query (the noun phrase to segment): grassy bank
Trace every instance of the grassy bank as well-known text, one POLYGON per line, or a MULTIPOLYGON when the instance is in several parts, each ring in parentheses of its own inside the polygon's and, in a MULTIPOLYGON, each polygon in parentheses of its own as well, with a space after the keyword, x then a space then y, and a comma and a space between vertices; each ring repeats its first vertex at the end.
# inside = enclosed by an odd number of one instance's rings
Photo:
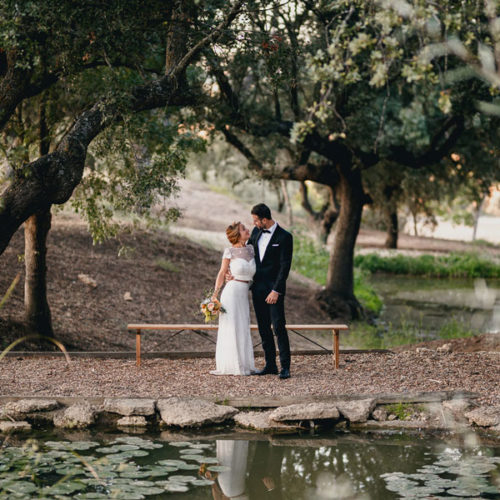
POLYGON ((383 257, 375 253, 356 255, 354 262, 356 267, 373 273, 378 272, 440 278, 500 278, 500 265, 475 253, 451 253, 447 255, 423 255, 415 257, 401 255, 387 256, 383 257))
MULTIPOLYGON (((298 234, 294 239, 293 270, 315 281, 321 285, 325 285, 329 259, 329 253, 324 247, 317 244, 308 237, 298 234)), ((354 294, 364 307, 377 315, 380 311, 383 305, 380 298, 372 287, 368 283, 367 278, 371 272, 355 267, 354 274, 354 294)))

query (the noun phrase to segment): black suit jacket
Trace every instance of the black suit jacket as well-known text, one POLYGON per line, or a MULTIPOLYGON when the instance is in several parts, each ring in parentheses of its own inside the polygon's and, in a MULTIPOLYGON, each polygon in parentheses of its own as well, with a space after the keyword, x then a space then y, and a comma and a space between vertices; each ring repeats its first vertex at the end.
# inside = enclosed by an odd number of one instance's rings
POLYGON ((256 269, 252 291, 257 292, 268 293, 272 290, 284 295, 286 291, 286 281, 288 277, 292 261, 293 247, 293 238, 291 234, 278 225, 271 238, 268 245, 262 262, 260 259, 258 242, 263 231, 255 227, 251 235, 248 243, 253 245, 255 251, 256 269))

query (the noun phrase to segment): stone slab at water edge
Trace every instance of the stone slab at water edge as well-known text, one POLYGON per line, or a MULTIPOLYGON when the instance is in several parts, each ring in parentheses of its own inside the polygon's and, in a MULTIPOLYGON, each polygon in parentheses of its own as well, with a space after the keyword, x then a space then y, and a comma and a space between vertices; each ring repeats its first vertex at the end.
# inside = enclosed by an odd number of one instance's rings
POLYGON ((254 405, 242 404, 239 408, 214 402, 201 398, 186 398, 174 397, 155 400, 151 399, 101 398, 46 398, 0 398, 0 432, 4 433, 30 430, 32 423, 40 426, 40 422, 60 428, 81 429, 105 424, 126 430, 131 427, 170 428, 175 429, 214 426, 235 426, 270 433, 294 433, 313 425, 370 427, 449 430, 458 432, 466 428, 484 428, 500 435, 500 406, 478 406, 473 394, 467 398, 461 393, 454 398, 451 393, 429 393, 413 395, 386 394, 371 398, 363 398, 359 396, 325 397, 320 401, 281 405, 277 397, 275 408, 269 408, 269 400, 254 398, 254 405))

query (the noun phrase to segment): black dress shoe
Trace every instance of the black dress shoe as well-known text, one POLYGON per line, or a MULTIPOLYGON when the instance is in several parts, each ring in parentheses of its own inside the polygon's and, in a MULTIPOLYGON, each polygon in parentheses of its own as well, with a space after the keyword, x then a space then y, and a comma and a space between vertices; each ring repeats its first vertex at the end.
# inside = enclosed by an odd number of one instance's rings
POLYGON ((290 373, 289 369, 282 369, 279 374, 279 378, 282 379, 286 379, 290 378, 290 373))
POLYGON ((272 368, 264 367, 264 369, 257 371, 252 374, 257 375, 259 375, 278 374, 278 370, 276 367, 272 368))

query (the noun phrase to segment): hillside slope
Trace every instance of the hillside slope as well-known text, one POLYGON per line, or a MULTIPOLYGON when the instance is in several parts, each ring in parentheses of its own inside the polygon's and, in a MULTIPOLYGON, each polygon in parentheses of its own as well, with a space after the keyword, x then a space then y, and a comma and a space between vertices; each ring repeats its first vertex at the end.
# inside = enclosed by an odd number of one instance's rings
MULTIPOLYGON (((121 244, 132 249, 124 256, 118 257, 119 244, 116 240, 94 246, 84 224, 75 216, 59 214, 53 219, 53 226, 48 239, 48 295, 56 336, 68 349, 85 351, 134 350, 135 337, 125 329, 128 322, 199 323, 203 320, 197 308, 206 291, 212 289, 219 267, 221 255, 218 250, 211 250, 179 236, 159 231, 137 232, 120 236, 121 244), (92 278, 98 285, 94 288, 86 284, 78 276, 82 274, 92 278)), ((24 251, 23 233, 20 229, 4 254, 0 258, 0 295, 6 290, 17 273, 21 272, 21 280, 6 305, 0 312, 0 337, 4 347, 24 333, 18 324, 22 320, 24 269, 19 257, 24 251)), ((290 278, 286 299, 287 321, 298 323, 325 323, 329 321, 325 314, 310 300, 313 289, 290 278)), ((213 350, 213 344, 197 335, 184 333, 169 340, 170 333, 149 333, 145 339, 145 350, 213 350)), ((292 334, 292 344, 296 347, 314 347, 292 334)), ((330 346, 329 335, 325 345, 330 346)), ((43 346, 48 349, 52 344, 43 346)))

